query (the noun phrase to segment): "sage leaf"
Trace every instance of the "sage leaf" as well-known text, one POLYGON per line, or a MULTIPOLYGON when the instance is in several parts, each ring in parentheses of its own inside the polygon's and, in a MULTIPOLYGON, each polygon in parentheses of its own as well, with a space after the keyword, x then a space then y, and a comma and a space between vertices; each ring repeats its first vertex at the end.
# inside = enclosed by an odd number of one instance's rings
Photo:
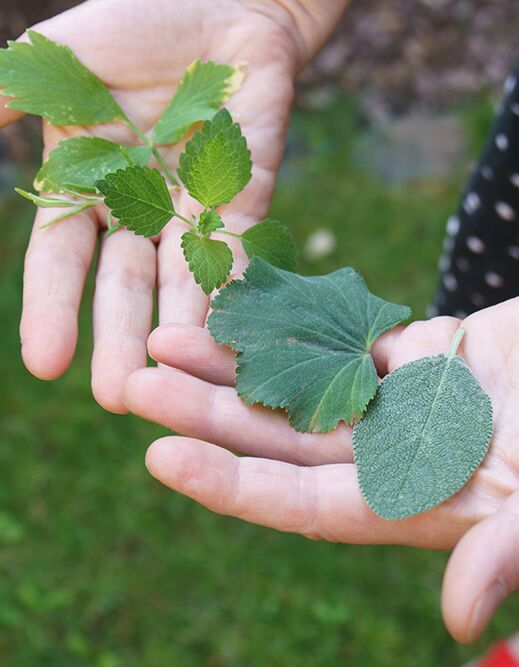
POLYGON ((78 191, 96 193, 95 183, 110 173, 129 165, 128 159, 137 165, 144 166, 149 160, 151 156, 151 148, 146 146, 123 146, 98 137, 88 136, 80 136, 63 140, 51 153, 40 169, 35 179, 34 184, 35 189, 46 192, 65 192, 72 187, 78 191))
POLYGON ((492 406, 490 400, 464 361, 451 350, 451 354, 423 358, 400 367, 385 377, 363 420, 356 424, 353 434, 354 457, 358 473, 360 488, 370 508, 384 519, 401 519, 416 515, 441 503, 458 491, 471 477, 487 452, 492 434, 492 406))
POLYGON ((20 42, 8 41, 8 49, 0 49, 0 88, 3 95, 17 98, 8 103, 7 107, 43 117, 52 125, 87 125, 112 121, 125 118, 124 113, 101 80, 79 61, 69 47, 57 43, 33 30, 28 30, 30 42, 20 42))
POLYGON ((244 75, 243 66, 231 66, 210 61, 202 62, 196 60, 187 69, 171 101, 154 128, 152 139, 157 144, 169 144, 177 142, 183 138, 194 123, 211 119, 219 108, 241 85, 244 75))
POLYGON ((175 213, 166 181, 159 171, 145 166, 131 166, 106 175, 104 179, 97 182, 96 187, 105 197, 105 203, 119 222, 138 235, 152 236, 160 232, 175 213))
POLYGON ((205 293, 209 294, 216 288, 220 287, 225 281, 229 275, 232 267, 233 259, 232 253, 229 247, 225 242, 201 236, 195 232, 185 232, 180 239, 185 258, 189 265, 189 269, 193 273, 195 280, 202 288, 205 293))
POLYGON ((378 380, 370 349, 375 340, 382 334, 411 315, 409 308, 384 301, 369 292, 360 274, 348 267, 324 276, 304 277, 275 267, 258 257, 253 257, 242 280, 231 282, 212 302, 213 311, 208 320, 209 329, 217 342, 231 347, 239 353, 236 385, 238 394, 249 404, 262 403, 273 408, 283 407, 288 413, 291 425, 299 431, 331 432, 341 419, 348 423, 362 416, 368 401, 375 395, 378 380))
POLYGON ((185 152, 180 155, 178 175, 192 197, 208 208, 215 208, 229 201, 244 188, 251 178, 252 163, 245 139, 238 124, 234 123, 227 109, 220 109, 211 120, 205 122, 201 130, 195 133, 190 141, 186 144, 185 152))
POLYGON ((266 219, 250 227, 240 235, 243 247, 248 257, 258 256, 275 266, 292 271, 296 268, 297 258, 297 251, 292 238, 286 226, 276 220, 266 219))

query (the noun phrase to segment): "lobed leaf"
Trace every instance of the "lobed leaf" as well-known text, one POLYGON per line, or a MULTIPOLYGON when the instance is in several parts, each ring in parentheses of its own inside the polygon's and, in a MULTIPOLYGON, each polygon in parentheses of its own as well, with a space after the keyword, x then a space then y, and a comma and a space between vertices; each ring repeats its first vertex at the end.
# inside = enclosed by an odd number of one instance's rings
POLYGON ((177 142, 183 138, 194 123, 211 119, 220 106, 240 87, 244 76, 243 67, 220 64, 211 61, 203 62, 196 60, 190 65, 182 79, 174 96, 153 130, 153 141, 158 144, 169 144, 177 142))
POLYGON ((297 251, 292 238, 286 226, 275 220, 270 219, 266 219, 249 228, 241 234, 241 239, 243 247, 248 257, 258 256, 274 266, 292 271, 296 268, 297 260, 297 251))
POLYGON ((195 232, 187 232, 182 235, 182 247, 186 261, 189 263, 189 269, 193 273, 195 280, 202 288, 205 293, 209 294, 224 283, 231 271, 233 260, 232 252, 225 242, 200 236, 195 232))
POLYGON ((404 365, 384 378, 374 399, 368 408, 365 418, 355 426, 353 434, 354 456, 358 472, 360 488, 370 508, 384 519, 401 519, 412 516, 431 508, 453 495, 467 482, 483 459, 488 449, 492 432, 492 404, 479 383, 460 357, 438 356, 424 358, 404 365))
POLYGON ((87 125, 112 121, 124 118, 124 113, 101 80, 78 60, 69 47, 57 43, 33 30, 28 30, 31 43, 8 41, 8 49, 0 49, 0 86, 2 94, 16 98, 6 106, 43 117, 52 125, 87 125))
POLYGON ((208 208, 215 208, 233 199, 245 186, 250 181, 252 165, 245 138, 242 134, 239 125, 233 122, 230 114, 226 109, 222 109, 214 115, 213 119, 204 123, 201 131, 196 132, 191 140, 186 145, 185 152, 181 154, 178 175, 192 197, 208 208))
POLYGON ((71 188, 81 192, 96 193, 95 183, 106 176, 109 172, 114 172, 129 165, 128 159, 140 166, 146 165, 151 155, 151 148, 144 146, 123 146, 97 137, 87 136, 81 136, 63 140, 50 154, 35 177, 34 186, 36 190, 48 192, 63 192, 71 188))
POLYGON ((120 223, 138 235, 152 236, 160 232, 175 213, 166 181, 159 171, 145 166, 130 166, 106 175, 105 179, 97 182, 96 187, 105 197, 105 203, 110 210, 114 217, 118 218, 120 223))
POLYGON ((230 346, 238 352, 237 392, 249 404, 260 402, 269 407, 286 409, 293 427, 300 431, 330 432, 342 420, 348 423, 362 416, 368 402, 376 393, 378 378, 369 350, 379 336, 411 315, 409 308, 384 301, 369 292, 360 274, 349 267, 324 276, 303 277, 272 266, 258 257, 253 257, 242 281, 233 281, 212 302, 213 311, 208 320, 209 328, 216 342, 230 346))

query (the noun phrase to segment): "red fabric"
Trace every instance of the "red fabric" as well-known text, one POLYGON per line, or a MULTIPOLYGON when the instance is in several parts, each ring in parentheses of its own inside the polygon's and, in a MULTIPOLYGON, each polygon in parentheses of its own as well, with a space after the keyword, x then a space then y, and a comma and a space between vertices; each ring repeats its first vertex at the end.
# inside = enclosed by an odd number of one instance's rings
POLYGON ((519 663, 510 652, 506 643, 503 643, 496 646, 481 662, 477 663, 477 667, 519 667, 519 663))

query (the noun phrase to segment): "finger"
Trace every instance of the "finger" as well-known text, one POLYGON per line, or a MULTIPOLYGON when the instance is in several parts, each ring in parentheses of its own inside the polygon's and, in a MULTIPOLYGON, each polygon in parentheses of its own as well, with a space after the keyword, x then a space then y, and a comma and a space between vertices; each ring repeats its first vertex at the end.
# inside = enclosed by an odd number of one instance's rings
POLYGON ((56 215, 57 209, 38 209, 25 260, 22 317, 20 327, 23 360, 29 371, 39 378, 49 380, 60 376, 68 368, 75 350, 77 339, 77 317, 85 280, 95 247, 97 236, 97 223, 91 211, 84 212, 44 229, 40 227, 56 215))
MULTIPOLYGON (((460 320, 453 317, 443 316, 424 321, 416 321, 406 326, 398 326, 381 336, 374 344, 371 351, 379 375, 383 376, 404 364, 420 358, 448 352, 454 335, 460 324, 460 320)), ((462 354, 462 345, 460 350, 462 354)))
POLYGON ((506 501, 497 513, 493 514, 472 528, 461 540, 456 547, 449 561, 444 578, 442 597, 442 611, 448 629, 456 640, 465 643, 472 642, 479 636, 490 621, 501 602, 513 592, 519 589, 519 493, 515 493, 506 501))
POLYGON ((146 342, 151 327, 156 270, 156 252, 153 242, 126 230, 120 231, 102 240, 98 265, 93 308, 94 316, 94 348, 92 360, 92 390, 95 398, 105 409, 118 413, 128 412, 123 397, 124 384, 131 373, 147 364, 146 342))
POLYGON ((172 430, 194 437, 209 440, 229 449, 243 453, 311 465, 318 463, 344 462, 352 461, 351 428, 342 425, 332 433, 321 435, 296 432, 289 424, 284 413, 259 406, 249 406, 241 400, 232 388, 216 386, 174 369, 158 368, 146 368, 138 371, 129 377, 125 390, 126 405, 134 413, 146 419, 166 426, 172 430))
POLYGON ((438 546, 438 523, 432 512, 417 518, 400 521, 385 521, 371 512, 360 494, 354 464, 335 464, 312 467, 301 467, 287 463, 259 458, 238 457, 221 448, 202 441, 181 437, 165 437, 150 445, 146 458, 146 464, 151 474, 165 485, 193 499, 213 511, 286 532, 299 533, 311 538, 352 543, 401 543, 417 546, 438 546))
POLYGON ((11 109, 5 106, 13 99, 11 97, 7 97, 0 94, 0 128, 5 127, 23 117, 24 113, 15 109, 11 109))
POLYGON ((179 369, 209 382, 221 385, 234 386, 236 362, 234 353, 229 349, 216 343, 207 329, 181 324, 169 324, 160 326, 152 332, 148 340, 148 349, 150 356, 159 363, 179 369))

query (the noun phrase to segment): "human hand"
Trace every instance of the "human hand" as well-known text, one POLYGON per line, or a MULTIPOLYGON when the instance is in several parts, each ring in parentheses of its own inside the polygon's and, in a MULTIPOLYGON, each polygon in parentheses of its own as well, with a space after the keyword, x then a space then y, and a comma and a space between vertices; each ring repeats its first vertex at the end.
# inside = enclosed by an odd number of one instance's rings
MULTIPOLYGON (((145 0, 92 0, 34 27, 55 41, 69 45, 80 60, 106 83, 124 111, 143 132, 151 129, 161 114, 189 64, 197 58, 227 63, 247 62, 246 78, 240 91, 231 98, 227 106, 245 133, 254 161, 253 178, 243 193, 224 209, 227 228, 240 232, 266 215, 281 158, 295 74, 326 37, 345 2, 319 3, 309 0, 304 3, 284 3, 273 0, 240 3, 233 0, 158 0, 151 5, 145 0)), ((101 235, 94 301, 94 348, 92 362, 92 389, 99 403, 112 412, 126 412, 122 391, 127 375, 146 364, 146 340, 150 330, 154 291, 157 284, 160 321, 204 325, 209 301, 190 275, 179 244, 184 225, 176 222, 167 226, 159 237, 149 240, 123 229, 105 239, 101 235)), ((24 279, 24 304, 21 325, 22 356, 29 371, 42 379, 55 379, 67 369, 73 356, 77 338, 77 318, 84 282, 105 217, 94 208, 42 231, 41 227, 56 213, 51 209, 39 209, 26 257, 24 279)), ((87 131, 121 143, 132 143, 134 136, 124 124, 107 124, 93 128, 55 127, 44 124, 45 155, 63 139, 87 131)), ((174 205, 184 217, 194 212, 196 204, 181 190, 174 205)), ((7 98, 0 98, 0 127, 17 119, 21 113, 2 107, 7 98)), ((239 273, 247 262, 240 244, 233 244, 234 272, 239 273)), ((180 148, 163 151, 169 166, 175 167, 180 148)))
MULTIPOLYGON (((476 599, 496 579, 499 596, 519 586, 517 559, 510 558, 519 529, 514 523, 514 507, 519 507, 519 412, 519 350, 516 346, 519 327, 519 298, 470 316, 462 323, 466 331, 460 353, 493 401, 495 431, 488 455, 469 483, 447 502, 414 518, 387 522, 370 511, 360 493, 352 455, 351 427, 343 425, 327 435, 298 433, 290 427, 284 413, 242 403, 234 390, 235 357, 229 349, 217 346, 203 328, 169 324, 154 331, 149 340, 149 352, 157 361, 175 368, 145 368, 130 376, 126 389, 126 403, 134 413, 185 434, 181 437, 166 437, 152 444, 147 455, 147 467, 157 479, 214 511, 284 531, 300 533, 311 538, 350 543, 394 543, 433 548, 452 548, 466 534, 453 554, 444 583, 444 617, 451 632, 459 641, 470 641, 479 634, 492 612, 484 618, 476 599), (240 458, 231 451, 249 455, 240 458)), ((380 377, 411 360, 447 351, 460 322, 455 318, 441 317, 392 330, 376 341, 372 351, 380 377)))

